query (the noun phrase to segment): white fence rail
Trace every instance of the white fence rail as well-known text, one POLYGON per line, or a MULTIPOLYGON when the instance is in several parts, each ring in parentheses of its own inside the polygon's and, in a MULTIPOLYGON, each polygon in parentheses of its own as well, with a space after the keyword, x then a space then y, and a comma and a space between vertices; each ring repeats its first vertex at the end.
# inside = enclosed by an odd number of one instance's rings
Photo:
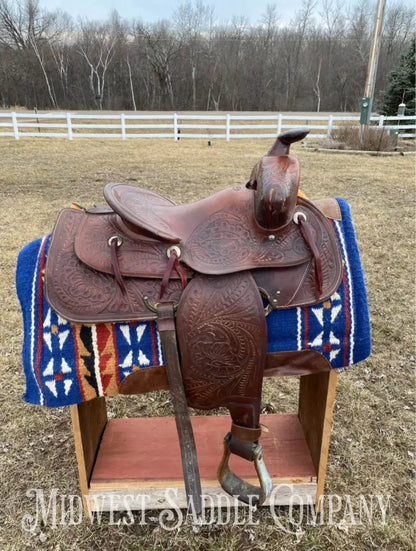
MULTIPOLYGON (((1 112, 0 117, 0 136, 13 137, 17 140, 23 137, 31 137, 66 138, 70 140, 81 138, 120 138, 124 140, 132 138, 169 138, 177 141, 183 138, 222 139, 273 138, 283 130, 296 127, 306 127, 313 131, 307 138, 328 138, 332 130, 348 124, 359 125, 359 116, 319 115, 262 114, 250 115, 228 114, 117 114, 41 113, 1 112)), ((400 116, 388 117, 382 116, 371 116, 371 123, 376 126, 398 132, 401 138, 416 138, 416 116, 400 116)))

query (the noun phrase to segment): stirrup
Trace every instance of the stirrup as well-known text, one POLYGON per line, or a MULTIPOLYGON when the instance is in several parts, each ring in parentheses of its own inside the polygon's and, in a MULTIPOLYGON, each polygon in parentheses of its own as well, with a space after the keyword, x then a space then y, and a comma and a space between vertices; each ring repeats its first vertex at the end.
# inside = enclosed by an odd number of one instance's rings
POLYGON ((251 450, 255 467, 260 484, 260 488, 245 481, 230 471, 228 463, 231 454, 230 443, 232 435, 230 431, 224 438, 224 453, 218 469, 217 476, 222 488, 228 493, 233 496, 237 496, 239 500, 249 505, 259 506, 270 496, 273 486, 272 480, 263 459, 262 446, 257 443, 251 443, 251 450), (256 496, 254 500, 252 496, 256 496))

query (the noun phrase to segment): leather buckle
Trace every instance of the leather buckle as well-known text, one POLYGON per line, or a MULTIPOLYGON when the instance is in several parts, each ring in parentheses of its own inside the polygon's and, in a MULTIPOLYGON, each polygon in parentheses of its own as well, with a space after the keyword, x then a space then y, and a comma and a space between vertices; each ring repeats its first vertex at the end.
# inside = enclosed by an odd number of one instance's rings
POLYGON ((222 488, 228 493, 233 496, 237 496, 240 501, 249 505, 257 506, 262 505, 266 498, 270 496, 273 486, 272 480, 263 459, 263 453, 262 446, 257 443, 251 443, 251 450, 255 467, 260 484, 260 488, 245 481, 232 472, 231 472, 228 464, 231 453, 230 447, 230 443, 232 435, 229 432, 224 439, 224 453, 218 469, 217 476, 222 488))

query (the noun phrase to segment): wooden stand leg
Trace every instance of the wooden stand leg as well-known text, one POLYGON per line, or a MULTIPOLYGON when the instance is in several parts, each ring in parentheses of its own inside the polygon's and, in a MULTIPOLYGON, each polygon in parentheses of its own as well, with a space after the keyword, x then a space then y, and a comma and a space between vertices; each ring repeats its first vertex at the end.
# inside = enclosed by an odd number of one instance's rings
POLYGON ((333 409, 336 395, 337 373, 333 368, 329 371, 300 377, 299 402, 299 409, 298 414, 318 477, 317 483, 316 504, 319 510, 320 502, 320 497, 324 492, 333 415, 333 409))
POLYGON ((108 420, 106 407, 105 398, 101 397, 77 405, 71 406, 71 415, 75 446, 79 475, 81 494, 85 513, 89 511, 86 501, 86 497, 89 493, 89 482, 102 435, 108 420))

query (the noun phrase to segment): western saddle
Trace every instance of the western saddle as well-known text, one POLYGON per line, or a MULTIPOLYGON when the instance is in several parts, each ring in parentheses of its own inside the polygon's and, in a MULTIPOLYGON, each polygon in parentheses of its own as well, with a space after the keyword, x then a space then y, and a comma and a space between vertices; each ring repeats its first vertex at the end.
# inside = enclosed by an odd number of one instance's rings
POLYGON ((338 289, 342 275, 342 260, 336 235, 326 216, 317 205, 298 195, 299 167, 298 160, 289 154, 290 144, 306 137, 307 131, 295 130, 280 134, 274 145, 254 168, 246 185, 233 186, 202 200, 186 205, 176 205, 169 199, 149 190, 124 184, 107 184, 104 195, 109 207, 95 207, 89 210, 64 209, 56 222, 48 255, 45 278, 46 297, 51 307, 64 318, 76 323, 102 323, 156 320, 161 341, 168 380, 176 417, 188 503, 199 513, 203 507, 194 439, 187 406, 207 410, 224 406, 229 409, 232 420, 231 430, 224 438, 224 454, 218 470, 218 478, 223 488, 243 501, 261 504, 271 492, 272 482, 262 458, 259 421, 263 378, 266 366, 273 365, 273 354, 267 354, 266 315, 273 310, 314 304, 324 301, 338 289), (247 483, 230 471, 228 461, 232 453, 254 462, 260 483, 258 487, 247 483))

